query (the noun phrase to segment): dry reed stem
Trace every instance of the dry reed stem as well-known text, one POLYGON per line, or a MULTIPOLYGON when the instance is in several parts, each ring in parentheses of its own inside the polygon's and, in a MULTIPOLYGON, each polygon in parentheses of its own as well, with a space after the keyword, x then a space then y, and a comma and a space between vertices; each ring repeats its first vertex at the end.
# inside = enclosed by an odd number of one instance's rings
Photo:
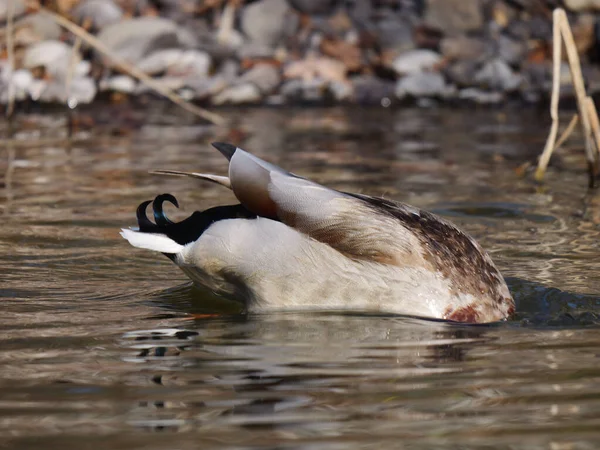
POLYGON ((221 125, 225 123, 225 119, 221 116, 194 105, 188 102, 169 89, 163 86, 134 66, 130 64, 113 52, 95 37, 71 21, 49 10, 44 7, 40 7, 40 11, 52 18, 56 23, 65 28, 76 36, 79 37, 89 45, 110 59, 122 69, 139 80, 144 84, 159 93, 184 109, 217 125, 221 125))
POLYGON ((552 92, 550 109, 550 113, 552 121, 551 128, 542 154, 539 160, 537 168, 534 177, 538 181, 542 180, 546 171, 551 156, 556 146, 556 139, 558 131, 559 120, 558 113, 558 109, 560 85, 560 67, 562 55, 562 41, 560 37, 560 26, 555 13, 553 23, 553 75, 552 92))
POLYGON ((579 121, 579 116, 576 114, 574 114, 570 122, 556 142, 554 148, 558 148, 562 146, 562 145, 568 138, 572 133, 575 127, 579 121))
POLYGON ((14 110, 15 96, 13 77, 15 69, 14 46, 14 26, 15 0, 9 0, 8 3, 6 32, 7 56, 10 69, 10 77, 8 81, 8 101, 6 111, 6 116, 11 118, 14 110))
POLYGON ((555 18, 558 18, 561 28, 561 35, 564 41, 570 69, 572 81, 576 93, 578 110, 584 134, 586 156, 591 167, 592 172, 590 176, 595 177, 597 174, 597 150, 591 135, 591 130, 590 117, 588 112, 586 91, 577 50, 572 33, 565 11, 559 8, 554 13, 555 18))
MULTIPOLYGON (((588 96, 586 99, 586 108, 589 115, 590 123, 597 151, 600 151, 600 123, 595 105, 592 98, 588 96)), ((598 153, 596 153, 596 164, 598 164, 598 153)))
MULTIPOLYGON (((585 141, 585 151, 589 169, 590 185, 593 185, 594 180, 598 173, 598 153, 600 149, 600 124, 594 103, 586 94, 585 87, 578 54, 572 33, 565 11, 558 7, 553 13, 553 85, 551 103, 552 126, 543 152, 540 158, 535 174, 535 179, 539 181, 543 179, 551 154, 558 145, 555 141, 558 128, 558 99, 560 87, 560 68, 562 43, 564 43, 573 85, 576 93, 577 104, 585 141)), ((566 140, 571 131, 571 123, 563 134, 566 140)), ((560 145, 565 140, 561 138, 560 145)))
MULTIPOLYGON (((74 143, 81 142, 86 142, 90 139, 86 137, 75 137, 71 138, 67 137, 60 137, 58 138, 50 138, 28 139, 16 139, 12 138, 4 139, 0 139, 0 147, 6 148, 10 146, 16 149, 25 148, 32 148, 67 145, 70 141, 74 143)), ((120 142, 120 140, 116 138, 112 138, 110 139, 102 140, 102 143, 120 142)))

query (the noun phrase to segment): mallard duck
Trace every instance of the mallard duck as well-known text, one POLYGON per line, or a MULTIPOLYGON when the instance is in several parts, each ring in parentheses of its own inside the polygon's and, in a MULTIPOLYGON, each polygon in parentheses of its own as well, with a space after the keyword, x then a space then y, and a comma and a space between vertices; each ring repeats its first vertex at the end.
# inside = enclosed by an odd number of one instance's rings
POLYGON ((408 205, 365 195, 339 192, 288 172, 230 144, 214 142, 215 147, 229 160, 229 177, 210 174, 164 170, 155 173, 192 177, 213 182, 231 189, 240 204, 212 207, 175 224, 164 215, 163 204, 166 200, 178 207, 177 199, 169 194, 158 195, 153 201, 144 201, 137 209, 138 229, 122 229, 121 235, 135 247, 161 252, 170 258, 195 283, 225 297, 243 302, 248 311, 265 311, 282 309, 351 310, 392 313, 461 322, 482 323, 506 319, 515 311, 514 301, 502 276, 487 253, 469 236, 447 221, 433 214, 408 205), (146 209, 152 203, 155 222, 148 220, 146 209))

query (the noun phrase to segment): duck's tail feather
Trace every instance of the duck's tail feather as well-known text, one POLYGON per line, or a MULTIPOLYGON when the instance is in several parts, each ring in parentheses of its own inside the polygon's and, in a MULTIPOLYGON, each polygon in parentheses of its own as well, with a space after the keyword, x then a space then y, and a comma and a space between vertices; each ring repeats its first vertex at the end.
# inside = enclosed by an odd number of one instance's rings
POLYGON ((218 184, 232 190, 230 179, 225 176, 192 172, 177 171, 173 170, 155 170, 149 172, 152 174, 164 175, 177 176, 181 176, 190 177, 212 182, 218 184))
POLYGON ((180 253, 184 246, 180 244, 163 234, 148 233, 131 229, 122 229, 120 233, 122 237, 126 239, 131 245, 135 247, 159 252, 167 254, 176 254, 180 253))

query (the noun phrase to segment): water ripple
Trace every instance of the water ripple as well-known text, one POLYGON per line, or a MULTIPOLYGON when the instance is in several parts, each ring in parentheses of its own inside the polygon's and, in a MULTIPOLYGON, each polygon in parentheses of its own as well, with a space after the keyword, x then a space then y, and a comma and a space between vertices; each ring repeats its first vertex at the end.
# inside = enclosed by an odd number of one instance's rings
POLYGON ((464 114, 459 111, 365 110, 262 110, 231 114, 234 129, 210 131, 158 105, 130 114, 144 127, 115 138, 100 124, 66 148, 61 118, 33 117, 40 139, 53 139, 53 144, 14 148, 12 174, 0 186, 0 298, 3 310, 0 325, 0 439, 10 448, 102 448, 255 449, 438 448, 593 449, 600 440, 600 337, 600 303, 599 216, 594 193, 586 194, 581 162, 568 154, 542 188, 516 176, 514 169, 543 147, 546 127, 536 111, 507 115, 492 111, 464 114), (118 236, 118 229, 135 224, 134 206, 160 192, 176 192, 182 207, 173 217, 231 200, 227 192, 188 180, 149 176, 148 169, 196 167, 211 173, 225 173, 224 160, 209 148, 208 140, 227 140, 232 136, 245 136, 241 144, 272 161, 340 189, 395 198, 447 215, 476 237, 493 255, 518 303, 518 314, 511 322, 480 326, 466 326, 387 315, 308 313, 242 315, 239 306, 192 287, 168 259, 132 249, 118 236))

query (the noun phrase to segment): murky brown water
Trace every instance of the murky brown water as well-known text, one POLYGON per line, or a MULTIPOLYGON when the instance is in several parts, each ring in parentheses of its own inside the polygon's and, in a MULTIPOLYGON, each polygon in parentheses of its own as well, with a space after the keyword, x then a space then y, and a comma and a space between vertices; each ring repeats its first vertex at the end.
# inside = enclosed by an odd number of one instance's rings
POLYGON ((544 190, 517 176, 514 169, 542 149, 548 124, 540 112, 385 110, 250 110, 227 113, 236 120, 232 129, 214 130, 200 126, 172 109, 154 107, 134 114, 106 109, 94 114, 99 124, 87 131, 77 131, 71 148, 55 138, 65 135, 62 115, 29 116, 19 120, 17 139, 43 139, 36 145, 20 144, 3 152, 0 165, 6 175, 0 193, 0 443, 5 448, 85 449, 89 448, 214 449, 480 448, 591 449, 600 446, 600 321, 599 194, 587 195, 581 153, 565 151, 544 190), (506 275, 519 305, 519 316, 510 323, 491 326, 459 326, 399 317, 346 314, 272 314, 247 317, 235 314, 189 287, 184 275, 165 258, 131 247, 117 235, 120 227, 134 225, 134 207, 162 192, 174 193, 183 209, 168 213, 177 218, 232 199, 224 189, 188 180, 147 175, 149 169, 170 168, 225 173, 225 160, 207 144, 213 140, 231 140, 262 157, 336 188, 392 197, 448 216, 481 240, 506 275))

